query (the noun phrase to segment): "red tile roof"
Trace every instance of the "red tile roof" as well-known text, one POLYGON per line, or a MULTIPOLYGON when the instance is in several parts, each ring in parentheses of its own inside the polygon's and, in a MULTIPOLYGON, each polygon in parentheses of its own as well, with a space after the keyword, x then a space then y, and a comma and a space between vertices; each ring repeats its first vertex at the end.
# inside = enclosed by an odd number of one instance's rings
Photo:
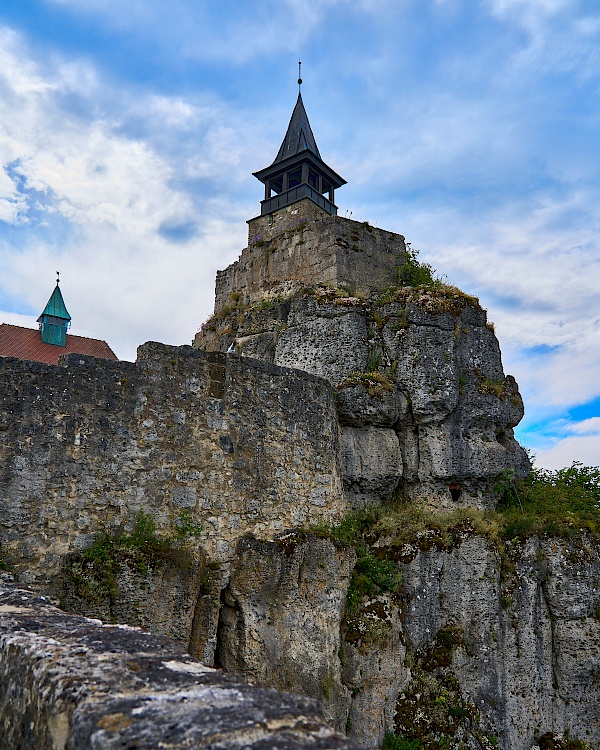
POLYGON ((49 364, 57 364, 60 356, 67 353, 83 354, 105 359, 119 360, 105 341, 67 334, 65 347, 43 343, 39 331, 34 329, 25 328, 4 323, 0 325, 0 356, 10 357, 41 362, 49 364))

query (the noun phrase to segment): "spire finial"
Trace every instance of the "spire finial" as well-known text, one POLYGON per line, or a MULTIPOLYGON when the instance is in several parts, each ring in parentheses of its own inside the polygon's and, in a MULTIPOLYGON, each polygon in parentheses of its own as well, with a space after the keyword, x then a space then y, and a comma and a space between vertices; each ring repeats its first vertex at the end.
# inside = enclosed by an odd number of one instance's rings
POLYGON ((298 66, 298 76, 299 94, 301 91, 301 86, 302 82, 301 73, 301 62, 299 59, 298 66))
POLYGON ((56 282, 57 286, 59 285, 60 277, 60 271, 56 271, 57 277, 56 282))

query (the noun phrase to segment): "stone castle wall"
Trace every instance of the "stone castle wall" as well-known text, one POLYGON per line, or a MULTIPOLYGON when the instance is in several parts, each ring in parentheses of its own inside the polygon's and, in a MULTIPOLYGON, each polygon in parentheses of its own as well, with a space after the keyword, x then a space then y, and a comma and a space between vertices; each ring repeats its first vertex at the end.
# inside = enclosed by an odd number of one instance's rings
POLYGON ((232 294, 247 304, 252 304, 294 284, 324 283, 334 286, 347 286, 352 292, 367 296, 376 292, 380 292, 396 283, 398 266, 402 264, 405 250, 404 238, 400 235, 341 217, 329 215, 309 200, 305 199, 273 214, 252 219, 249 223, 249 244, 237 261, 224 270, 216 272, 215 313, 219 313, 232 302, 232 294))
POLYGON ((204 747, 286 748, 332 748, 358 750, 358 746, 327 727, 316 700, 255 687, 198 663, 167 639, 121 625, 108 626, 96 621, 63 613, 45 599, 0 580, 0 727, 0 750, 31 750, 35 748, 112 750, 125 747, 150 750, 160 747, 181 750, 204 747))
POLYGON ((78 547, 87 547, 101 529, 131 528, 140 508, 155 518, 159 531, 171 530, 179 514, 186 509, 204 526, 200 543, 209 559, 229 560, 234 542, 246 532, 268 539, 282 530, 340 517, 345 511, 339 465, 338 425, 331 386, 317 377, 255 361, 150 343, 139 348, 137 363, 112 362, 79 355, 66 355, 60 367, 0 357, 0 538, 3 556, 11 562, 20 581, 33 584, 40 590, 49 592, 65 554, 78 547))

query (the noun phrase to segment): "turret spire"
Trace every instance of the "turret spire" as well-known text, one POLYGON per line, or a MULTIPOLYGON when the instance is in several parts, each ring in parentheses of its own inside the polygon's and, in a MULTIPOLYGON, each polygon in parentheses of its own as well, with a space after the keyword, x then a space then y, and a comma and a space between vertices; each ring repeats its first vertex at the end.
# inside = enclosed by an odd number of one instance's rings
POLYGON ((66 346, 66 333, 71 321, 71 317, 66 308, 59 285, 60 277, 60 272, 56 271, 57 275, 56 285, 44 310, 41 314, 37 321, 39 325, 40 334, 43 342, 63 347, 66 346))
POLYGON ((298 96, 285 136, 274 161, 270 166, 253 174, 265 185, 265 198, 261 203, 261 215, 265 215, 305 198, 310 199, 331 215, 337 215, 337 208, 334 203, 334 190, 347 182, 328 166, 321 158, 304 105, 300 89, 302 83, 301 72, 301 61, 299 61, 298 96))

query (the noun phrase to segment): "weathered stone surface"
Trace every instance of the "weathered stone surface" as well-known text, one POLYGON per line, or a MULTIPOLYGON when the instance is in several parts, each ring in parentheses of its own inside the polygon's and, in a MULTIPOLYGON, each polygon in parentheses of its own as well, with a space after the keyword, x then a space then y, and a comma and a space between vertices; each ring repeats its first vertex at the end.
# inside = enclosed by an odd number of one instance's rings
POLYGON ((350 498, 350 504, 354 507, 370 503, 377 504, 391 495, 397 488, 402 476, 402 459, 397 435, 392 428, 381 428, 370 426, 358 428, 343 426, 340 435, 340 445, 345 489, 350 498))
POLYGON ((166 560, 155 563, 147 570, 124 560, 114 578, 114 594, 96 597, 82 597, 80 589, 71 579, 70 573, 78 558, 76 551, 68 555, 57 586, 61 607, 68 612, 81 614, 112 623, 125 623, 151 631, 156 634, 169 636, 195 656, 201 656, 210 662, 213 653, 190 642, 195 620, 198 616, 199 601, 213 582, 216 572, 208 568, 205 556, 199 553, 179 558, 176 554, 166 560))
POLYGON ((404 238, 396 234, 338 216, 331 216, 307 199, 269 215, 258 217, 249 222, 249 245, 236 262, 223 271, 217 272, 215 296, 215 312, 217 313, 239 296, 244 303, 254 303, 264 298, 265 293, 290 282, 331 284, 335 286, 347 285, 354 293, 369 294, 382 291, 396 282, 396 269, 403 261, 405 250, 404 238))
POLYGON ((452 550, 437 549, 424 538, 402 550, 402 563, 403 593, 400 601, 387 596, 365 597, 357 611, 343 613, 352 561, 345 550, 337 550, 328 542, 291 534, 275 542, 243 541, 223 598, 218 651, 224 667, 264 684, 298 691, 323 700, 326 716, 364 747, 378 748, 387 732, 402 731, 399 716, 405 716, 405 701, 415 699, 430 722, 436 714, 454 732, 451 747, 491 748, 486 736, 493 736, 502 750, 529 750, 537 736, 547 732, 581 738, 595 748, 600 740, 600 624, 596 616, 600 594, 600 554, 583 536, 572 542, 533 539, 509 552, 516 569, 501 581, 499 556, 483 538, 465 530, 452 550), (467 720, 444 709, 443 688, 451 684, 460 698, 467 720), (427 697, 418 693, 437 680, 440 690, 427 697))
POLYGON ((273 542, 262 542, 252 538, 241 539, 229 583, 223 594, 217 657, 219 664, 229 671, 244 675, 253 682, 285 690, 294 685, 296 691, 320 700, 326 718, 338 729, 345 729, 351 693, 341 684, 339 652, 341 646, 340 627, 348 584, 355 559, 354 551, 336 549, 331 541, 289 533, 273 542))
POLYGON ((363 427, 369 425, 381 427, 392 427, 398 423, 404 422, 409 412, 409 405, 406 397, 398 388, 391 391, 381 390, 371 396, 363 384, 340 388, 336 394, 336 403, 339 420, 341 424, 356 427, 363 427))
POLYGON ((140 508, 155 519, 159 533, 170 533, 183 510, 203 525, 199 545, 209 559, 227 561, 244 532, 268 539, 282 530, 341 517, 346 511, 339 466, 338 431, 333 392, 326 382, 305 374, 233 356, 207 355, 190 348, 148 344, 140 348, 136 364, 113 362, 74 355, 65 358, 64 367, 0 358, 0 442, 1 478, 0 541, 20 580, 52 593, 64 556, 74 548, 88 546, 97 532, 131 528, 140 508))
POLYGON ((0 749, 5 750, 115 750, 119 748, 190 750, 194 748, 348 748, 357 747, 327 726, 314 700, 253 687, 193 660, 171 641, 122 626, 106 626, 97 621, 67 615, 24 589, 0 582, 0 749))
POLYGON ((547 731, 579 738, 596 747, 600 741, 600 680, 600 623, 595 616, 600 594, 600 557, 596 548, 587 544, 584 538, 569 544, 553 539, 533 539, 511 552, 516 566, 515 572, 501 583, 498 556, 481 537, 466 540, 452 552, 419 552, 412 562, 404 566, 404 584, 409 600, 403 625, 409 643, 418 648, 430 642, 439 630, 450 623, 460 627, 464 644, 453 653, 452 666, 464 693, 482 713, 482 724, 498 737, 498 746, 507 750, 530 750, 535 738, 547 731), (564 606, 566 600, 559 592, 577 591, 573 606, 564 606))
POLYGON ((324 308, 320 316, 303 317, 295 307, 304 306, 301 302, 292 306, 291 315, 292 320, 286 329, 281 332, 276 343, 274 360, 276 364, 302 370, 326 378, 333 384, 340 382, 354 371, 363 371, 367 364, 367 332, 364 316, 354 313, 324 308))
POLYGON ((349 735, 362 746, 369 748, 380 748, 388 732, 393 731, 397 697, 410 678, 410 670, 406 662, 406 649, 401 622, 402 611, 387 595, 363 601, 360 613, 343 625, 342 680, 344 686, 351 690, 352 698, 348 713, 347 726, 349 735))

